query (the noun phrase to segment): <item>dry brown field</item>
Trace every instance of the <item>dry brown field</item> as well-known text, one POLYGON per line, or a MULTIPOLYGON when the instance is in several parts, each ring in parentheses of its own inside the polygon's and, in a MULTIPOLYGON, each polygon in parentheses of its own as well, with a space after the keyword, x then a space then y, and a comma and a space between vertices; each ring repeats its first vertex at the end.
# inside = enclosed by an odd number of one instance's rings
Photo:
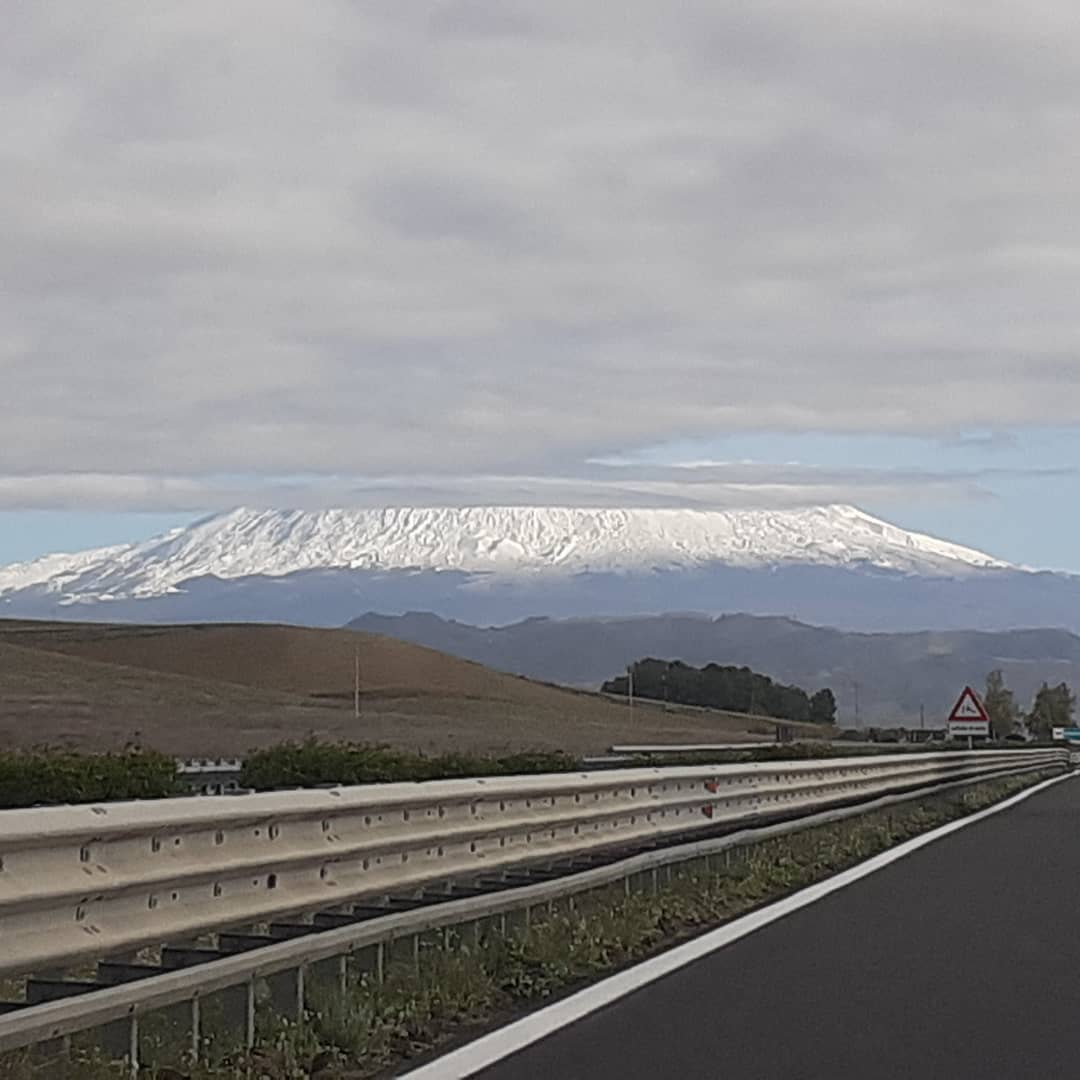
MULTIPOLYGON (((284 740, 308 736, 381 743, 422 751, 502 752, 561 749, 574 754, 600 754, 616 743, 749 741, 772 737, 775 725, 768 719, 636 702, 634 707, 595 694, 538 683, 394 639, 348 631, 259 624, 131 625, 0 620, 0 746, 58 745, 84 749, 116 749, 133 742, 181 756, 239 754, 284 740), (356 653, 361 661, 361 716, 353 716, 356 653)), ((797 725, 807 734, 821 733, 809 725, 797 725)))

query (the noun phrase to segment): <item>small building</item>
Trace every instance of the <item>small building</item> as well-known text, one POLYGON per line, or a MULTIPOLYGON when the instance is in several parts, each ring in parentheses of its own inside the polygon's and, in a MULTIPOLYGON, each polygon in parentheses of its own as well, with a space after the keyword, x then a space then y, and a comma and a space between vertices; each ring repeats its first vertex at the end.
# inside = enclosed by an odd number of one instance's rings
POLYGON ((242 794, 248 790, 240 786, 240 777, 244 762, 239 758, 193 758, 177 760, 177 775, 195 794, 208 795, 242 794))

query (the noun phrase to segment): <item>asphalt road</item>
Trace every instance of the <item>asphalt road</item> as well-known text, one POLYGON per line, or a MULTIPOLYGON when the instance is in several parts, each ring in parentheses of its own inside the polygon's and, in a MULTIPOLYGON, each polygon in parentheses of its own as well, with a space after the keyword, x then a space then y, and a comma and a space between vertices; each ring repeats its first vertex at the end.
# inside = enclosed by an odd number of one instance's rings
POLYGON ((1080 1078, 1080 780, 1069 780, 924 848, 584 1018, 476 1075, 486 1080, 584 1080, 793 1078, 797 1080, 1067 1078, 1080 1078))

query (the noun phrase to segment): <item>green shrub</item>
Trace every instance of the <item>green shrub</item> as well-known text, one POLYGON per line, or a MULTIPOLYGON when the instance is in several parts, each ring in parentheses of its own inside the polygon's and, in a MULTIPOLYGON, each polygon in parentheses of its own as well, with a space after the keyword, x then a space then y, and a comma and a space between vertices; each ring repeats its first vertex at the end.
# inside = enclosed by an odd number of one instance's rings
POLYGON ((427 756, 379 745, 322 742, 313 737, 301 742, 287 742, 253 753, 245 760, 240 784, 257 790, 337 784, 343 785, 575 771, 581 767, 577 759, 563 753, 525 753, 499 757, 455 753, 427 756))
POLYGON ((130 749, 116 754, 84 754, 54 749, 0 752, 0 809, 62 804, 157 798, 180 794, 182 790, 177 778, 175 760, 154 751, 130 749))

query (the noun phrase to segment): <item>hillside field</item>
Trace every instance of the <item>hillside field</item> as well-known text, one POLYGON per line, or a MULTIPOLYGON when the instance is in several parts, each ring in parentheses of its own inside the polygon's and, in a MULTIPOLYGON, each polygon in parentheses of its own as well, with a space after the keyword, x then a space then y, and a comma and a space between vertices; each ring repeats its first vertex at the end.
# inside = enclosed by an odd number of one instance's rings
POLYGON ((276 625, 133 625, 0 620, 0 738, 5 746, 55 745, 91 749, 113 749, 132 741, 180 756, 235 754, 306 735, 383 743, 424 752, 455 750, 492 753, 557 749, 576 754, 601 753, 617 742, 746 741, 772 737, 775 724, 766 719, 639 703, 631 711, 623 702, 508 675, 430 649, 371 634, 276 625), (353 692, 357 649, 361 674, 361 717, 353 717, 353 692))

